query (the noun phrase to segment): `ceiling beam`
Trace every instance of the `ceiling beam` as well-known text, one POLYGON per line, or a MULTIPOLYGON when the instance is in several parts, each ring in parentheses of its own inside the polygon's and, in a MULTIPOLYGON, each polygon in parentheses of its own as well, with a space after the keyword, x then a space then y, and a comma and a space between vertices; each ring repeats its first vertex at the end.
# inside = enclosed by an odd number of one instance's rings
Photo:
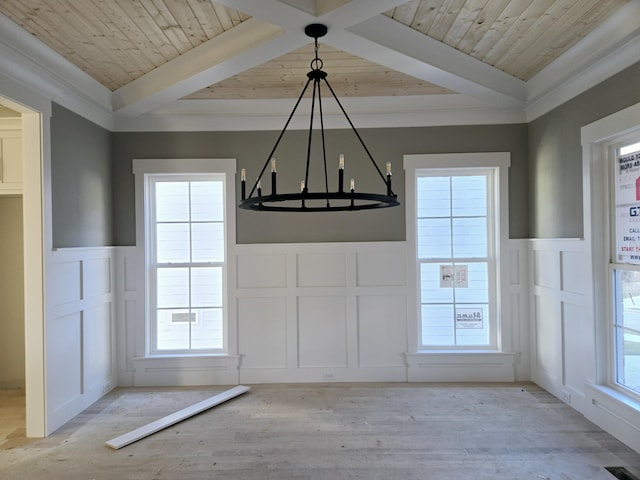
MULTIPOLYGON (((329 33, 320 41, 336 48, 392 69, 504 108, 522 108, 526 100, 526 86, 524 82, 387 17, 380 14, 406 2, 406 0, 353 0, 337 7, 318 17, 304 11, 304 5, 292 9, 293 2, 286 1, 287 5, 277 0, 217 0, 227 6, 276 24, 290 31, 298 31, 311 22, 320 22, 328 25, 329 33)), ((307 2, 307 11, 314 2, 307 2)))
POLYGON ((303 45, 305 41, 304 34, 293 35, 286 33, 279 27, 256 18, 252 18, 157 68, 117 90, 113 94, 113 110, 119 115, 140 115, 236 74, 303 45))
POLYGON ((326 43, 374 62, 415 77, 475 98, 507 108, 522 108, 527 98, 527 87, 525 82, 495 68, 383 15, 379 15, 350 28, 346 31, 336 32, 325 40, 326 43))

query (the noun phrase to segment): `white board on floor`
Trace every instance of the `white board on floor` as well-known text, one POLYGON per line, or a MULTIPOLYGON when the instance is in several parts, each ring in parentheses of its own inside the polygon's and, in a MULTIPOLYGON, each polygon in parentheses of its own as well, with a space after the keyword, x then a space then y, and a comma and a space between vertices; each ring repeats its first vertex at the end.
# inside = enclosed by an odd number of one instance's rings
POLYGON ((105 445, 115 449, 119 449, 159 431, 222 403, 246 392, 250 390, 250 387, 239 385, 216 395, 171 414, 127 433, 107 441, 105 445))

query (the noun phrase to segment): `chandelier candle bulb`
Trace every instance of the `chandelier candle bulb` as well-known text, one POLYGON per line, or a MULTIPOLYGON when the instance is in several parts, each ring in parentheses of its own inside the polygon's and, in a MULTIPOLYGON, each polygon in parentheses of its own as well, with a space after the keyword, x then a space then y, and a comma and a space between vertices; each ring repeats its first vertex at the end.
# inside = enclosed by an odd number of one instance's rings
POLYGON ((259 180, 257 184, 257 190, 259 198, 261 196, 262 196, 261 186, 261 182, 259 180))
POLYGON ((303 179, 300 183, 300 191, 303 192, 304 192, 305 188, 305 183, 303 179))
POLYGON ((242 167, 241 172, 241 199, 245 201, 246 195, 246 169, 242 167))
POLYGON ((271 171, 272 191, 272 195, 276 195, 276 162, 275 158, 271 158, 271 171))
MULTIPOLYGON (((352 195, 354 192, 355 190, 355 180, 356 179, 352 178, 350 180, 350 189, 352 195)), ((353 208, 355 204, 354 202, 353 194, 352 196, 350 200, 350 204, 351 208, 353 208)))
POLYGON ((391 183, 392 185, 391 178, 392 177, 391 170, 391 162, 387 162, 386 164, 387 184, 387 195, 390 196, 392 195, 392 190, 391 183))
POLYGON ((338 183, 338 189, 339 193, 343 193, 344 192, 343 188, 344 178, 344 155, 340 153, 339 160, 339 169, 338 176, 339 174, 338 183))

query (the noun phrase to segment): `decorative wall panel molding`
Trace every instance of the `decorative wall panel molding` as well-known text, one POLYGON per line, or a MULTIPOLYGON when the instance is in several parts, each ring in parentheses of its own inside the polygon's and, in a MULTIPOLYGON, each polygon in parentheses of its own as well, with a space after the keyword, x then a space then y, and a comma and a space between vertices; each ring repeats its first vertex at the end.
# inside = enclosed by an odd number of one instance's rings
POLYGON ((54 250, 50 256, 47 295, 46 335, 47 339, 46 379, 47 383, 47 413, 51 432, 86 408, 116 386, 116 369, 115 286, 114 282, 115 248, 110 247, 95 248, 74 248, 54 250))
POLYGON ((116 263, 118 354, 118 385, 163 385, 301 382, 416 381, 503 381, 526 380, 530 379, 528 305, 528 243, 524 240, 510 242, 508 252, 510 264, 515 261, 505 282, 506 303, 510 309, 504 320, 508 353, 479 353, 473 354, 416 352, 416 318, 409 312, 416 311, 417 294, 408 279, 407 246, 405 242, 332 243, 320 244, 270 244, 236 245, 234 250, 237 275, 229 286, 230 313, 227 326, 230 340, 228 354, 213 356, 194 356, 186 360, 162 357, 145 356, 144 293, 135 291, 136 247, 119 247, 116 263))
POLYGON ((590 278, 586 271, 588 260, 584 241, 576 239, 531 239, 531 278, 532 282, 531 295, 532 380, 583 413, 585 399, 584 386, 588 378, 593 378, 595 363, 592 353, 594 349, 593 322, 590 312, 588 291, 590 278))
POLYGON ((238 353, 240 357, 240 383, 273 382, 371 381, 406 381, 405 354, 407 350, 407 305, 406 244, 402 242, 374 242, 366 243, 238 245, 236 250, 238 270, 238 353), (259 281, 267 265, 274 274, 275 282, 259 281))

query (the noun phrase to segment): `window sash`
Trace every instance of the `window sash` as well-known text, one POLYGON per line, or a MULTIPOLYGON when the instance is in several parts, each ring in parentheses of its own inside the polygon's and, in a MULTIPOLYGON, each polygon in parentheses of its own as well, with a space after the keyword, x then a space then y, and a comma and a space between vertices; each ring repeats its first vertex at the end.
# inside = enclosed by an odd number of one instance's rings
MULTIPOLYGON (((190 174, 151 174, 147 176, 148 198, 147 246, 149 325, 150 347, 150 354, 207 353, 224 351, 224 318, 226 291, 226 254, 224 206, 225 178, 223 174, 194 173, 190 174), (181 211, 173 205, 168 208, 158 204, 163 203, 157 192, 170 183, 186 188, 189 197, 181 211), (201 206, 195 205, 194 191, 207 182, 214 186, 217 198, 210 198, 219 205, 206 220, 201 219, 209 214, 201 206), (200 321, 177 323, 170 320, 172 313, 196 314, 200 321), (207 249, 203 240, 206 227, 216 236, 217 248, 207 249), (201 302, 206 283, 216 297, 216 301, 201 302), (169 280, 163 285, 163 276, 172 274, 177 285, 171 292, 169 280), (204 279, 202 272, 215 273, 216 281, 204 279), (161 302, 160 295, 166 299, 168 294, 174 296, 173 302, 161 302), (160 233, 169 239, 161 242, 160 233), (160 209, 166 210, 158 215, 160 209), (166 213, 171 208, 175 211, 166 213)), ((173 198, 164 203, 179 202, 183 199, 173 198)))
POLYGON ((636 136, 609 145, 610 171, 610 234, 609 287, 611 302, 608 342, 610 346, 610 385, 640 399, 640 261, 635 252, 629 253, 622 251, 625 246, 637 247, 639 241, 629 241, 628 246, 625 237, 639 237, 629 232, 633 219, 627 216, 640 205, 638 190, 639 186, 637 179, 634 186, 633 181, 639 174, 634 172, 630 174, 631 179, 625 178, 627 170, 621 170, 621 158, 640 152, 640 145, 636 136))
MULTIPOLYGON (((496 230, 496 198, 497 168, 452 168, 448 169, 416 169, 416 249, 418 269, 419 300, 419 347, 423 349, 495 349, 497 345, 497 309, 496 230), (443 289, 442 269, 449 265, 452 273, 457 274, 456 267, 466 267, 467 273, 484 265, 484 298, 480 299, 467 296, 469 285, 457 288, 455 282, 450 286, 445 282, 443 289), (484 204, 479 204, 476 198, 468 201, 469 208, 461 210, 454 207, 456 194, 453 190, 453 182, 464 177, 476 179, 484 177, 484 204), (456 255, 455 241, 456 233, 455 224, 457 219, 472 220, 483 226, 483 232, 469 244, 480 242, 483 252, 479 253, 477 247, 469 247, 471 251, 463 252, 471 255, 456 255), (421 241, 424 231, 419 224, 426 219, 436 219, 441 228, 440 234, 448 243, 447 247, 435 248, 436 255, 429 255, 421 241), (440 195, 444 194, 447 198, 443 201, 436 194, 431 198, 422 198, 419 184, 425 178, 434 179, 433 185, 440 185, 440 195), (437 273, 441 283, 425 292, 424 284, 433 284, 437 273), (433 212, 426 212, 421 203, 422 199, 427 205, 436 205, 433 212), (427 271, 431 280, 424 278, 427 271), (425 298, 425 293, 431 293, 431 297, 425 298), (439 294, 448 298, 437 298, 439 294), (426 329, 433 333, 428 335, 426 329), (453 339, 447 342, 444 338, 453 339)), ((438 242, 432 242, 432 246, 436 246, 438 242)), ((458 203, 465 199, 457 198, 458 203)))

